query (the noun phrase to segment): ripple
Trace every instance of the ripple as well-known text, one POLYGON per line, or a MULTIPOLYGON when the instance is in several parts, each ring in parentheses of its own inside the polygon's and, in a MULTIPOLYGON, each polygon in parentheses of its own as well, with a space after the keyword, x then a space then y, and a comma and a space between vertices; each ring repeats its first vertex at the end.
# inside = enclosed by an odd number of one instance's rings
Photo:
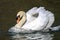
POLYGON ((23 34, 25 35, 18 34, 11 36, 11 39, 15 40, 19 40, 17 39, 21 40, 23 39, 24 40, 52 40, 54 35, 49 33, 43 33, 39 32, 41 33, 35 33, 23 34))

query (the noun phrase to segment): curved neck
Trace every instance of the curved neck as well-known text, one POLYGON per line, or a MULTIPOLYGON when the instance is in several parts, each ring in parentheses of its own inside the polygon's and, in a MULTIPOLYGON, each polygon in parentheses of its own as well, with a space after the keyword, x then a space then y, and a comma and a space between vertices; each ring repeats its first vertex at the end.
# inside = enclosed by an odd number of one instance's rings
POLYGON ((20 28, 22 27, 26 20, 26 15, 24 15, 18 24, 15 25, 15 27, 20 28))

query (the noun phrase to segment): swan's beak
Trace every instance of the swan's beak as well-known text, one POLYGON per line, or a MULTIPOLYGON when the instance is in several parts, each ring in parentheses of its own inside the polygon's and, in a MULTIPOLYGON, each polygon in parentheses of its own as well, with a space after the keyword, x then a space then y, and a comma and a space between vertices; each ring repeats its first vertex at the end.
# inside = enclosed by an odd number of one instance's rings
POLYGON ((19 23, 20 21, 20 16, 16 16, 16 22, 19 23))

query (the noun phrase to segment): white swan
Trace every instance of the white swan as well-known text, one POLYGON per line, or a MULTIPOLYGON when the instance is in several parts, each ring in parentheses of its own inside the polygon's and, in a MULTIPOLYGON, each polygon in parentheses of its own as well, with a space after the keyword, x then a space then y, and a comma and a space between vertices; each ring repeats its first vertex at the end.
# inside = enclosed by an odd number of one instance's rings
POLYGON ((44 7, 38 7, 40 8, 34 7, 31 9, 27 12, 26 11, 26 15, 24 11, 22 11, 18 12, 17 16, 21 15, 20 16, 21 19, 20 22, 10 29, 9 28, 9 32, 13 32, 20 33, 18 32, 23 31, 23 29, 28 30, 38 30, 36 31, 41 30, 46 30, 52 27, 50 26, 53 24, 54 20, 54 14, 49 11, 44 9, 44 7), (36 17, 32 15, 34 15, 37 14, 39 15, 36 17))

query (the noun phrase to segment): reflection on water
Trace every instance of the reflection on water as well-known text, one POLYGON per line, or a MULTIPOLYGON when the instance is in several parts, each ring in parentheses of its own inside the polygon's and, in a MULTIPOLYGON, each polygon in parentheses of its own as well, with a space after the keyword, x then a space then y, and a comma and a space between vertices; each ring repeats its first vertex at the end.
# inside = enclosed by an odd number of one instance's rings
POLYGON ((27 33, 29 34, 24 33, 26 34, 22 33, 24 34, 19 34, 11 35, 10 38, 12 40, 52 40, 53 38, 53 34, 48 33, 44 33, 38 32, 40 33, 36 32, 38 33, 27 33))
POLYGON ((42 32, 30 33, 25 33, 13 34, 5 32, 1 32, 0 35, 0 39, 3 40, 52 40, 54 35, 49 33, 48 33, 44 32, 46 33, 42 32))

